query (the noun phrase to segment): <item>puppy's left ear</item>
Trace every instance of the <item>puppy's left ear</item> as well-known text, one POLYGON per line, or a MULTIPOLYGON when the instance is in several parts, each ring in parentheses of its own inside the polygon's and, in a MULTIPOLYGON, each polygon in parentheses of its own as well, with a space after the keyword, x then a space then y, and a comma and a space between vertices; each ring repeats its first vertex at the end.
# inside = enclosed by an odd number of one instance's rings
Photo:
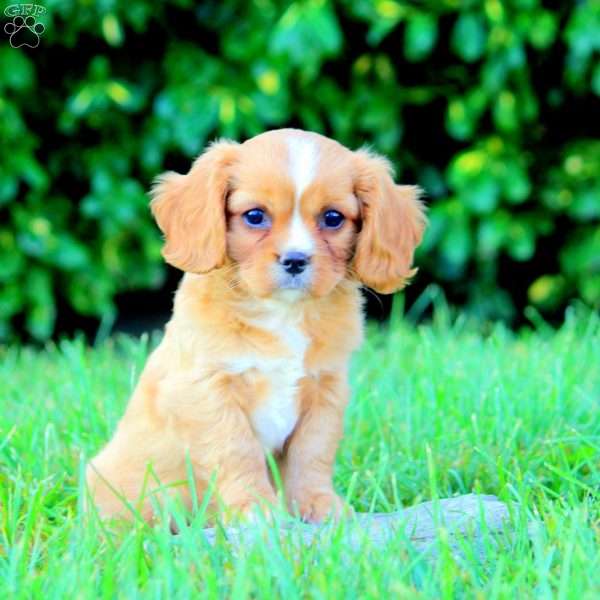
POLYGON ((186 272, 203 273, 222 266, 226 259, 226 228, 225 205, 230 182, 230 168, 237 157, 238 144, 230 141, 219 141, 214 143, 202 154, 197 158, 189 172, 185 175, 172 172, 165 173, 157 179, 151 193, 151 210, 165 237, 165 242, 162 253, 167 262, 186 272))
POLYGON ((361 281, 369 287, 380 293, 391 293, 403 287, 418 270, 411 268, 414 252, 421 241, 426 223, 425 208, 419 199, 421 189, 415 186, 396 185, 393 180, 391 166, 386 159, 365 150, 358 150, 355 154, 356 165, 354 191, 361 205, 362 227, 358 237, 353 266, 361 281))

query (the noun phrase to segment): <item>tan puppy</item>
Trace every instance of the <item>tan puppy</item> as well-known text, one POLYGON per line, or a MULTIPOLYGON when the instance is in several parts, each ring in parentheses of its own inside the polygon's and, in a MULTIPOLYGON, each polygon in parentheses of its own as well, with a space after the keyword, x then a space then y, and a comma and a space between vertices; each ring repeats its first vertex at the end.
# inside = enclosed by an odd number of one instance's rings
POLYGON ((153 516, 152 494, 161 486, 191 505, 188 477, 190 466, 199 498, 214 476, 218 499, 236 512, 247 513, 258 502, 277 503, 264 454, 271 451, 278 463, 289 508, 307 520, 318 521, 344 508, 332 485, 332 469, 343 426, 343 413, 348 401, 347 366, 350 353, 360 345, 362 336, 361 283, 385 294, 401 288, 412 274, 413 253, 421 238, 426 220, 416 187, 394 185, 388 161, 364 149, 354 152, 323 136, 289 128, 265 133, 240 144, 227 141, 215 142, 196 160, 188 174, 165 173, 152 191, 152 211, 165 237, 164 258, 185 272, 175 298, 174 311, 161 343, 151 355, 114 437, 88 466, 87 481, 101 516, 129 516, 123 498, 138 507, 146 520, 153 516))

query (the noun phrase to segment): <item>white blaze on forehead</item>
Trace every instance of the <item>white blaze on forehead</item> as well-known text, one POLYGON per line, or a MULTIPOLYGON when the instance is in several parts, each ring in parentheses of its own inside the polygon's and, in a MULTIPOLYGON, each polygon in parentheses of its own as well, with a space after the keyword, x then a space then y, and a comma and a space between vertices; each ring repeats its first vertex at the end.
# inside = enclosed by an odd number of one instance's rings
POLYGON ((318 148, 313 142, 300 136, 293 136, 287 139, 290 175, 295 186, 297 201, 314 178, 318 161, 318 148))
POLYGON ((303 221, 300 212, 300 200, 303 193, 315 177, 318 163, 318 148, 313 142, 300 136, 292 136, 287 139, 288 152, 289 172, 295 188, 295 204, 289 231, 289 236, 282 251, 295 251, 304 252, 310 255, 314 250, 314 241, 310 232, 303 221))

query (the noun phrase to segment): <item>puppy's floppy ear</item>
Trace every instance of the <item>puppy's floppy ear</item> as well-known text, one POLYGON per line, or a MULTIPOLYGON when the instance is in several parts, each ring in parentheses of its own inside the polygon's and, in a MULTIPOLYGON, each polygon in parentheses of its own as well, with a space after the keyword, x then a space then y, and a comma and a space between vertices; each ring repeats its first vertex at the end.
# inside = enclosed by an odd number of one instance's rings
POLYGON ((151 192, 151 209, 158 225, 164 234, 165 242, 162 253, 167 262, 184 271, 200 273, 209 271, 224 264, 226 257, 226 230, 225 203, 229 187, 230 167, 235 161, 239 145, 229 141, 220 141, 212 144, 202 155, 197 158, 187 175, 183 175, 173 172, 168 172, 160 176, 156 181, 151 192))
POLYGON ((353 266, 361 281, 370 288, 382 293, 391 293, 403 287, 416 270, 411 268, 414 251, 421 241, 426 222, 425 209, 419 199, 420 191, 419 187, 396 185, 393 180, 391 166, 387 160, 366 150, 355 151, 355 176, 354 191, 361 204, 362 227, 358 237, 353 266))

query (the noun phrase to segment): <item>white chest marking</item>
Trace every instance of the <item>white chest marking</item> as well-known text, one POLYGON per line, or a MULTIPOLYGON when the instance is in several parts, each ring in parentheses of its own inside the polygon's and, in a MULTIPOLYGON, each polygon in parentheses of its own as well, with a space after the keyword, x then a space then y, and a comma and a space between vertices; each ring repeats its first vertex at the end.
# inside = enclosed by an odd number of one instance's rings
POLYGON ((272 451, 281 449, 283 445, 295 427, 298 417, 298 403, 297 398, 298 382, 304 374, 304 357, 308 343, 308 339, 299 327, 298 318, 294 314, 295 309, 293 305, 284 301, 267 301, 262 302, 273 304, 269 307, 268 316, 256 320, 254 324, 274 334, 282 341, 288 352, 283 356, 275 358, 267 358, 257 355, 239 357, 228 365, 228 371, 240 373, 249 369, 257 369, 268 379, 270 386, 269 395, 258 406, 250 416, 251 423, 265 450, 272 451))

